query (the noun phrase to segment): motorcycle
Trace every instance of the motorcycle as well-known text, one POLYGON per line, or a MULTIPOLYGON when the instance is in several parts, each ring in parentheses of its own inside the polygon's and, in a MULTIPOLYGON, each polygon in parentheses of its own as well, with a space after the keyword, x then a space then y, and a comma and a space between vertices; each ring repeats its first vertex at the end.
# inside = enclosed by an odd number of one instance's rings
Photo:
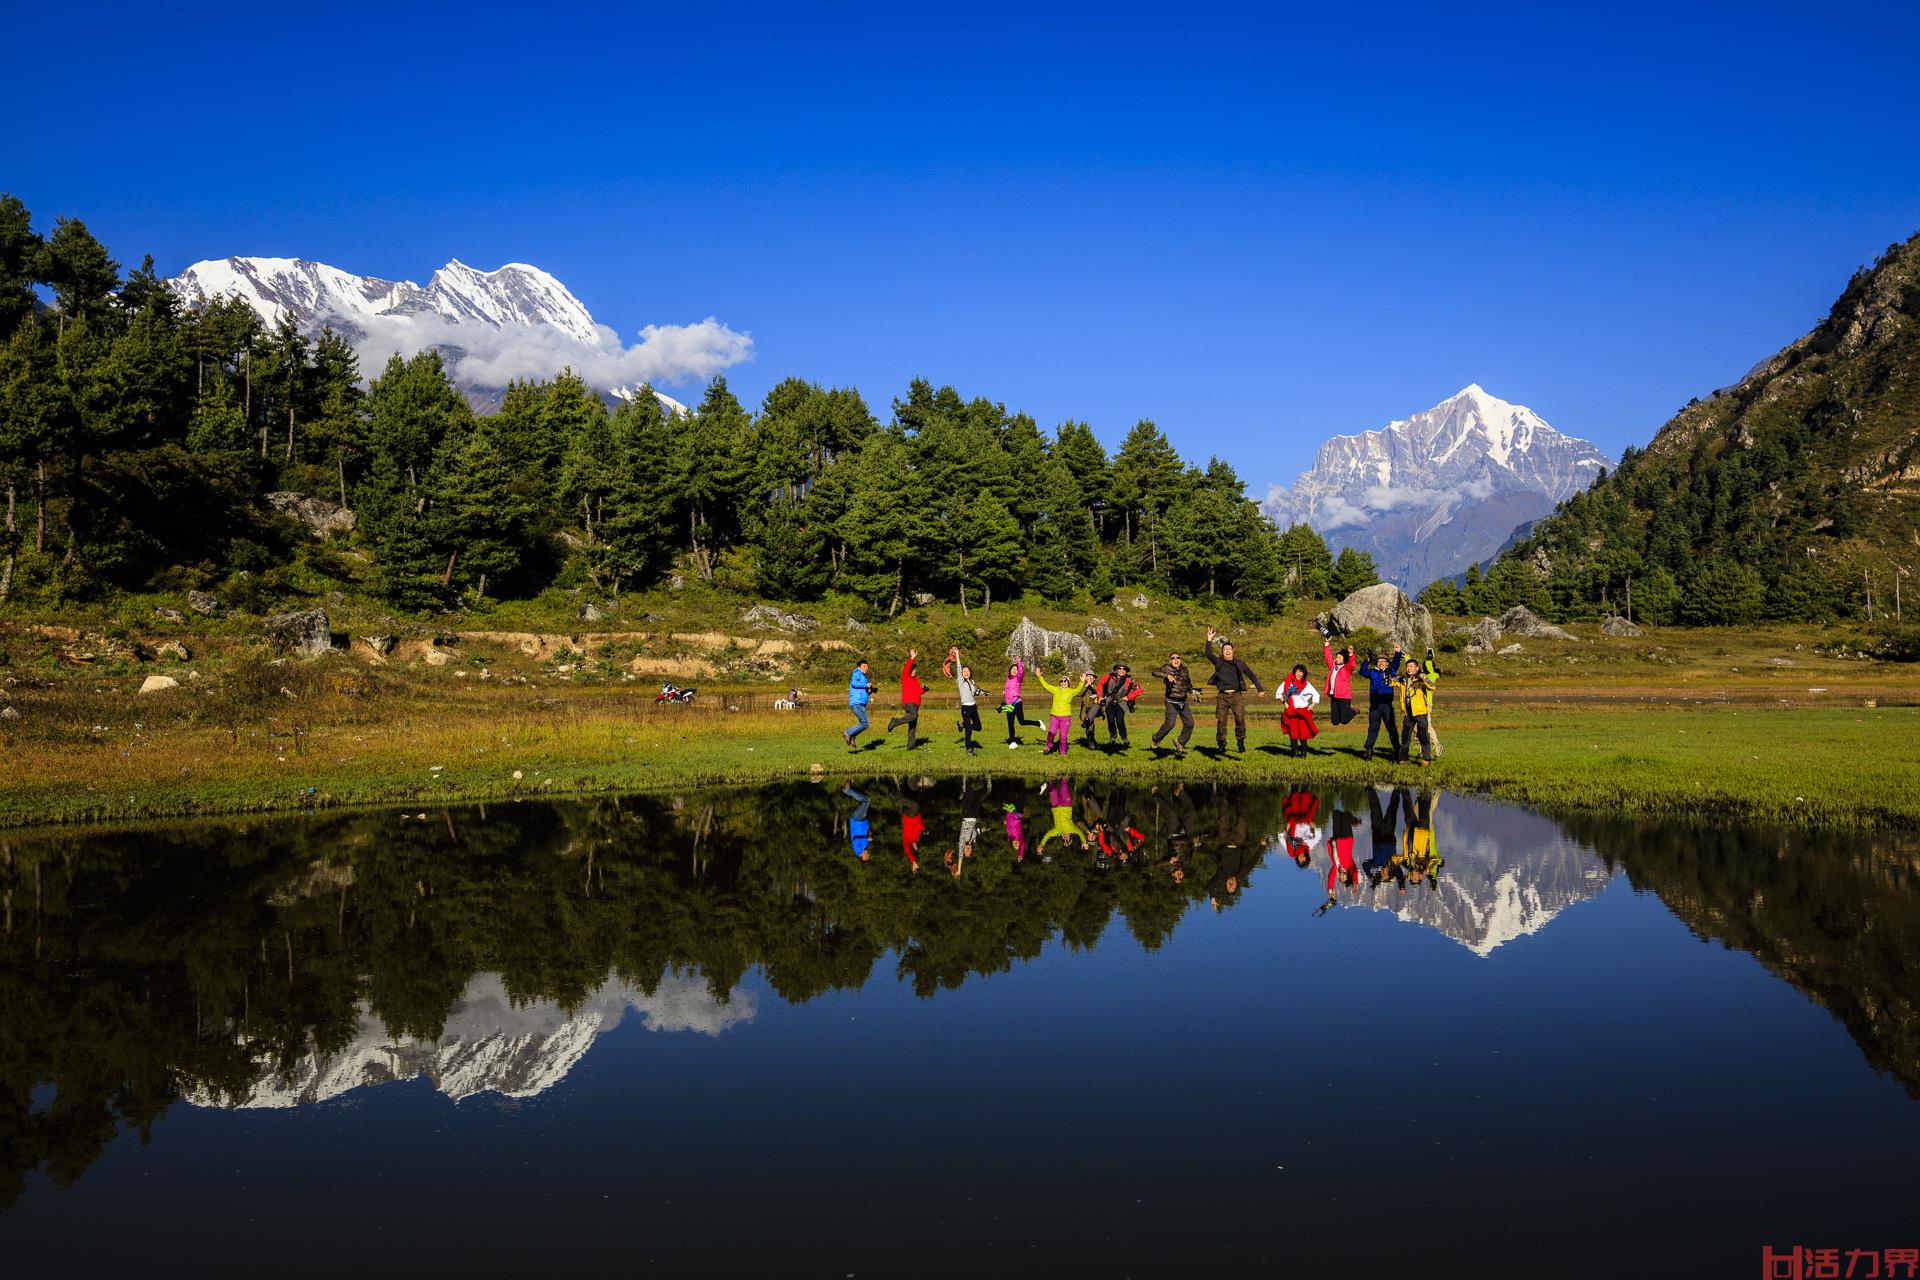
POLYGON ((669 683, 662 686, 655 699, 655 705, 674 704, 692 704, 697 691, 691 687, 682 689, 669 683))

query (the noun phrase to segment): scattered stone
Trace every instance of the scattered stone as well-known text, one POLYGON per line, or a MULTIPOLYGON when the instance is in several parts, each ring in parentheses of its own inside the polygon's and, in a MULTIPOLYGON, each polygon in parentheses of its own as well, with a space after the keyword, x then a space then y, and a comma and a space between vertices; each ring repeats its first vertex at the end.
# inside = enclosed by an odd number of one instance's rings
POLYGON ((757 605, 743 612, 742 621, 758 629, 776 628, 785 631, 804 634, 816 630, 820 624, 816 618, 800 613, 786 613, 771 605, 757 605))
POLYGON ((323 609, 311 609, 273 615, 263 620, 262 627, 268 636, 279 643, 290 647, 297 656, 308 658, 318 657, 330 650, 332 641, 329 618, 323 609))
POLYGON ((936 597, 930 592, 921 591, 913 593, 911 600, 916 607, 927 607, 933 605, 936 601, 936 597))
POLYGON ((165 691, 179 687, 179 681, 171 676, 159 675, 151 675, 144 680, 138 691, 142 695, 165 691))
POLYGON ((1111 641, 1115 636, 1115 632, 1111 625, 1103 619, 1095 618, 1089 620, 1084 629, 1084 634, 1088 640, 1100 642, 1111 641))
POLYGON ((355 528, 356 520, 353 511, 326 500, 288 491, 277 491, 265 494, 265 501, 276 510, 303 525, 315 537, 349 533, 355 528))
POLYGON ((685 580, 683 575, 677 573, 670 576, 668 583, 669 590, 676 592, 681 591, 685 585, 685 580))
POLYGON ((1363 628, 1369 628, 1379 634, 1388 645, 1397 644, 1408 653, 1421 654, 1433 644, 1432 616, 1428 609, 1414 601, 1392 583, 1382 583, 1351 593, 1329 613, 1317 620, 1336 634, 1350 635, 1363 628))
POLYGON ((653 612, 647 612, 643 614, 643 621, 650 622, 666 621, 666 615, 653 612))
POLYGON ((1766 665, 1773 667, 1792 667, 1797 664, 1791 659, 1783 657, 1773 657, 1766 660, 1766 665))
POLYGON ((445 667, 451 660, 451 655, 441 649, 428 649, 422 656, 424 662, 430 667, 445 667))
POLYGON ((187 598, 188 606, 195 613, 210 616, 218 614, 221 610, 221 604, 217 597, 210 593, 198 590, 189 590, 187 598))
POLYGON ((1053 653, 1062 654, 1069 672, 1076 675, 1094 669, 1097 657, 1091 646, 1078 634, 1046 630, 1023 616, 1007 642, 1007 660, 1023 662, 1030 668, 1040 668, 1053 653))
POLYGON ((156 651, 156 656, 169 657, 180 662, 185 662, 191 660, 191 655, 187 647, 182 643, 176 640, 170 640, 160 644, 156 651))
POLYGON ((581 606, 577 612, 578 618, 582 621, 590 623, 596 623, 604 619, 603 611, 592 603, 586 603, 581 606))
POLYGON ((1146 609, 1150 607, 1151 603, 1150 599, 1144 594, 1137 593, 1132 597, 1131 604, 1134 609, 1146 609))
POLYGON ((16 709, 11 706, 0 709, 0 720, 12 721, 20 719, 20 715, 16 709))
POLYGON ((871 630, 867 625, 855 619, 849 618, 844 622, 844 630, 850 633, 866 633, 871 630))
POLYGON ((185 625, 188 620, 183 612, 167 607, 155 607, 154 612, 155 616, 164 622, 174 625, 185 625))
POLYGON ((363 636, 362 639, 376 655, 384 657, 390 655, 397 645, 398 637, 391 634, 382 634, 371 636, 363 636))
POLYGON ((1515 605, 1504 613, 1498 621, 1501 631, 1528 638, 1570 640, 1575 638, 1562 628, 1547 622, 1522 605, 1515 605))
POLYGON ((1642 630, 1621 616, 1613 615, 1605 618, 1601 624, 1601 630, 1604 635, 1631 638, 1639 637, 1643 634, 1642 630))
POLYGON ((1524 652, 1523 646, 1517 642, 1501 648, 1497 651, 1499 655, 1504 656, 1516 655, 1524 652))

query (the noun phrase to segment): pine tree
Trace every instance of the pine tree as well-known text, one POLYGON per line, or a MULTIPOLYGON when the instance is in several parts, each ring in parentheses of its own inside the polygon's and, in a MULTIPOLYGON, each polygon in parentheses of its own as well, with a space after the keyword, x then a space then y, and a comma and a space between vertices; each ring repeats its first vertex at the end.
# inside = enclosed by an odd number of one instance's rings
POLYGON ((1349 546, 1344 548, 1336 559, 1329 577, 1328 586, 1333 598, 1342 599, 1356 591, 1380 582, 1378 571, 1370 553, 1349 546))

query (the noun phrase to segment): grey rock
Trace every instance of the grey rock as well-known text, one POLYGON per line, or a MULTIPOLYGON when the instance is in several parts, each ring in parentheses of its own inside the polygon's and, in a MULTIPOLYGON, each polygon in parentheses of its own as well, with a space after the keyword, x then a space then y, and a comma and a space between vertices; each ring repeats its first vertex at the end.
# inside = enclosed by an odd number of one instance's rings
POLYGON ((1341 635, 1350 635, 1363 628, 1370 628, 1382 636, 1389 645, 1396 644, 1409 653, 1422 654, 1433 644, 1432 613, 1391 583, 1381 583, 1352 593, 1319 621, 1330 630, 1341 635))
POLYGON ((1150 599, 1144 594, 1136 593, 1132 598, 1131 603, 1133 608, 1138 609, 1145 609, 1150 607, 1151 603, 1150 599))
POLYGON ((151 675, 144 680, 138 691, 142 695, 151 694, 179 688, 179 681, 173 677, 162 675, 151 675))
POLYGON ((867 625, 855 619, 849 618, 844 622, 844 630, 849 633, 866 633, 871 630, 867 625))
POLYGON ((184 662, 191 660, 190 650, 184 644, 176 640, 168 640, 158 645, 156 651, 157 656, 170 657, 177 661, 184 662))
POLYGON ((316 537, 324 537, 352 532, 357 522, 353 511, 326 500, 288 491, 276 491, 265 495, 265 501, 277 511, 297 521, 316 537))
POLYGON ((1009 662, 1021 661, 1031 668, 1042 667, 1047 658, 1056 653, 1063 656, 1068 670, 1073 674, 1093 670, 1097 660, 1094 650, 1081 636, 1070 633, 1046 630, 1024 616, 1008 640, 1007 657, 1009 662))
POLYGON ((591 623, 601 621, 604 617, 602 610, 592 603, 582 604, 576 613, 580 620, 591 623))
POLYGON ((371 636, 363 636, 362 639, 375 654, 383 657, 391 654, 397 645, 397 637, 391 633, 371 636))
POLYGON ((916 607, 927 607, 935 603, 936 598, 931 592, 920 591, 912 594, 911 601, 916 607))
POLYGON ((1515 605, 1500 616, 1499 625, 1504 632, 1527 638, 1570 640, 1575 638, 1561 627, 1547 622, 1522 605, 1515 605))
POLYGON ((327 613, 319 608, 273 615, 263 620, 262 627, 269 637, 292 650, 295 655, 307 658, 318 657, 331 649, 331 629, 327 613))
POLYGON ((1115 632, 1112 626, 1103 619, 1095 618, 1089 620, 1084 629, 1083 633, 1089 641, 1103 642, 1112 640, 1115 636, 1115 632))
POLYGON ((178 610, 166 607, 155 607, 154 612, 155 616, 164 622, 174 625, 185 625, 188 620, 186 616, 178 610))
POLYGON ((209 616, 217 615, 221 610, 220 600, 211 593, 198 590, 190 590, 187 597, 188 605, 193 612, 209 616))
POLYGON ((20 719, 20 713, 13 706, 8 706, 0 710, 0 720, 12 721, 20 719))
POLYGON ((1772 667, 1792 667, 1797 664, 1791 659, 1783 657, 1773 657, 1765 660, 1765 665, 1772 667))
POLYGON ((1520 654, 1524 652, 1523 646, 1519 643, 1515 642, 1499 649, 1498 654, 1504 656, 1520 654))
POLYGON ((1639 637, 1644 633, 1636 626, 1623 617, 1615 615, 1605 618, 1600 625, 1602 633, 1609 636, 1628 637, 1639 637))
POLYGON ((820 625, 817 619, 801 613, 786 613, 771 605, 757 605, 743 612, 742 621, 758 629, 775 628, 792 633, 808 633, 817 629, 820 625))

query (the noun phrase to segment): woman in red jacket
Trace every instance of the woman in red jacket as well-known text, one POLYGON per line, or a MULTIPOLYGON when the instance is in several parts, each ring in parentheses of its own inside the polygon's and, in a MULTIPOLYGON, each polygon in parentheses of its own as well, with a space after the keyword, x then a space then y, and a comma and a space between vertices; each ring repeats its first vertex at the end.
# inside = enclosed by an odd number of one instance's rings
POLYGON ((900 688, 901 714, 889 721, 887 728, 889 734, 902 723, 908 727, 907 749, 912 750, 921 743, 917 736, 917 723, 921 704, 924 694, 924 687, 914 674, 917 657, 917 649, 910 649, 908 658, 902 668, 900 688))
POLYGON ((1323 656, 1328 672, 1326 693, 1331 705, 1330 722, 1337 727, 1354 719, 1351 704, 1351 680, 1358 664, 1357 653, 1350 644, 1337 657, 1333 651, 1327 634, 1323 631, 1323 656))

